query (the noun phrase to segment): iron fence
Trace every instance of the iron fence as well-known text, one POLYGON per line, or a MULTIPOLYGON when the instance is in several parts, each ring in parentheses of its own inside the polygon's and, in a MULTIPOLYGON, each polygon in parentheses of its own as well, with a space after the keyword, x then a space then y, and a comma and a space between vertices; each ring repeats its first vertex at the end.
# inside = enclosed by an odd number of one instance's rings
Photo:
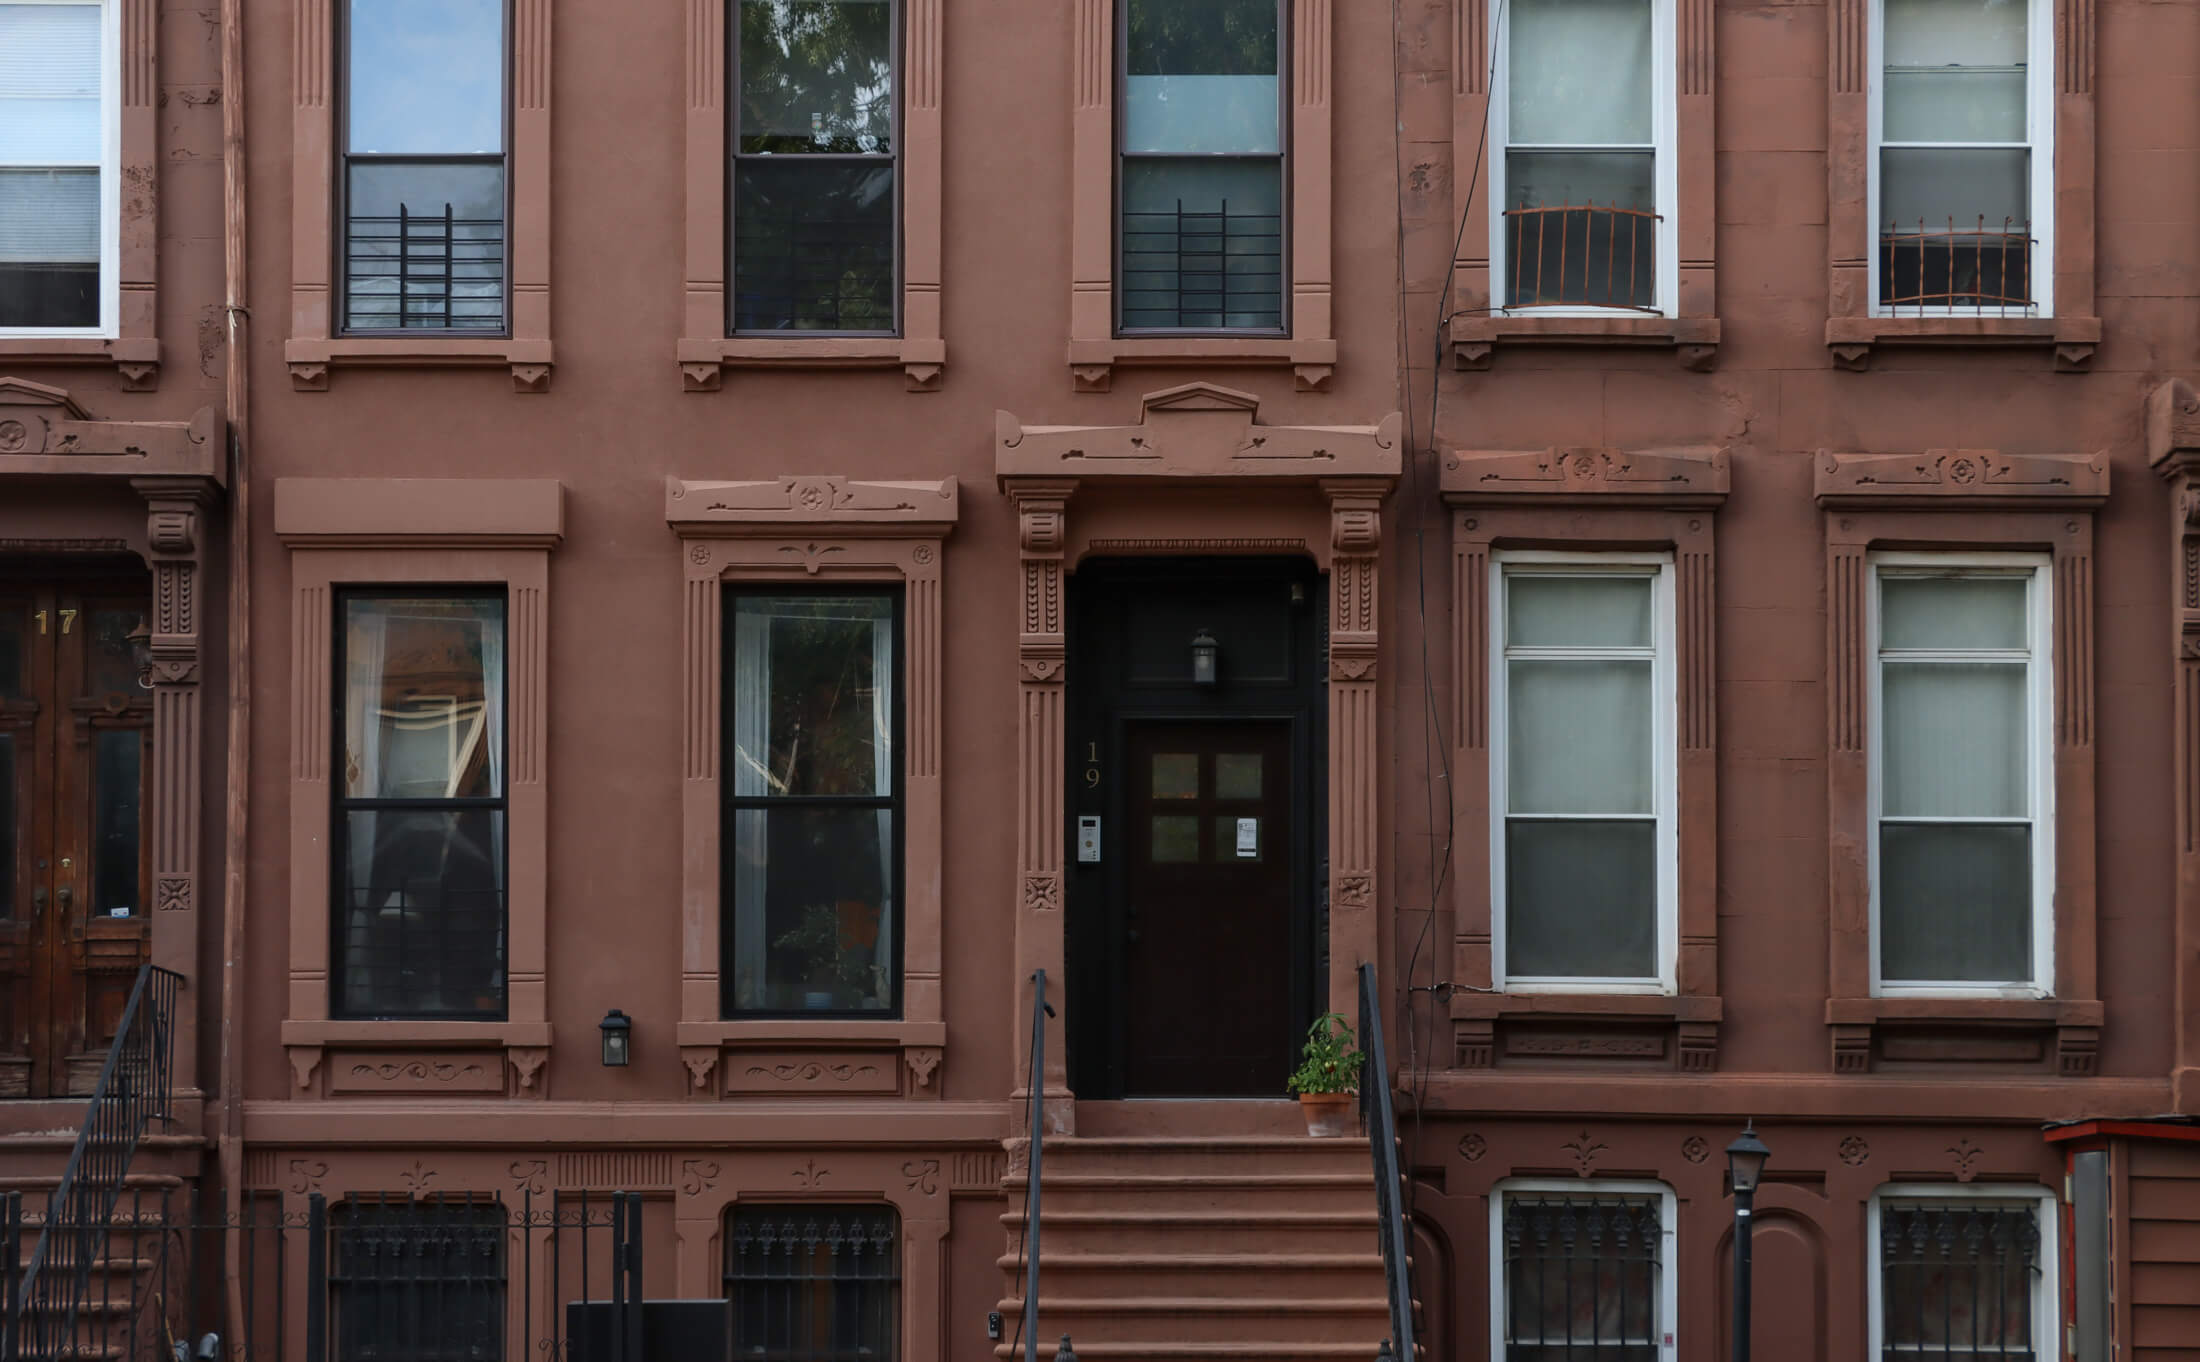
POLYGON ((1510 275, 1507 307, 1516 309, 1570 306, 1595 306, 1656 313, 1656 236, 1661 217, 1653 211, 1605 205, 1563 203, 1505 210, 1505 252, 1510 275))
POLYGON ((1123 329, 1279 329, 1283 324, 1281 289, 1284 232, 1280 213, 1234 211, 1225 198, 1215 210, 1186 209, 1180 200, 1172 210, 1124 213, 1122 225, 1123 329))
POLYGON ((1393 1097, 1374 964, 1362 963, 1358 968, 1359 1031, 1362 1067, 1359 1082, 1361 1117, 1370 1143, 1391 1330, 1383 1350, 1398 1362, 1414 1362, 1418 1355, 1403 1198, 1404 1186, 1393 1097))
POLYGON ((1971 227, 1959 227, 1952 218, 1945 227, 1929 227, 1921 219, 1913 230, 1891 222, 1880 237, 1880 302, 1885 306, 1925 309, 1970 308, 1984 316, 2029 311, 2033 308, 2031 263, 2033 242, 2028 224, 2005 218, 1999 230, 1990 227, 1982 216, 1971 227))
POLYGON ((1946 1204, 1888 1201, 1880 1208, 1882 1358, 1998 1359, 2031 1362, 2038 1356, 2031 1310, 2040 1273, 2038 1212, 2034 1205, 1974 1202, 1946 1204))
POLYGON ((1504 1200, 1505 1362, 1654 1362, 1658 1358, 1663 1235, 1660 1205, 1655 1198, 1608 1195, 1525 1195, 1504 1200))
POLYGON ((501 330, 505 324, 505 224, 502 218, 458 217, 453 205, 446 202, 440 212, 417 213, 402 205, 395 216, 350 216, 346 238, 345 327, 354 330, 501 330))

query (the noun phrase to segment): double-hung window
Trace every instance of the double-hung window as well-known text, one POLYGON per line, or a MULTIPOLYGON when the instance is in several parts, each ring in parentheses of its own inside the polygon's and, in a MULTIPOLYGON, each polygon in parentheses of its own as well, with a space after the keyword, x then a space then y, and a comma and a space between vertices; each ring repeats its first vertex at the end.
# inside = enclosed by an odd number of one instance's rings
POLYGON ((2047 575, 2043 561, 2019 554, 1948 560, 1928 555, 1883 555, 1875 561, 1875 754, 1871 798, 1875 830, 1873 894, 1877 986, 1882 993, 2047 994, 2052 977, 2052 768, 2047 575))
POLYGON ((506 1008, 507 867, 505 598, 498 593, 346 592, 339 602, 338 795, 334 818, 334 1016, 502 1019, 506 1008))
POLYGON ((112 333, 116 322, 116 274, 119 246, 119 111, 117 105, 117 0, 15 0, 0 4, 0 334, 112 333))
POLYGON ((2051 31, 2046 0, 1879 0, 1871 120, 1875 147, 1872 198, 1879 239, 1873 262, 1876 305, 1885 314, 1930 315, 1952 311, 1995 316, 2045 314, 2051 311, 2049 236, 2053 190, 2051 31))
POLYGON ((1287 237, 1283 65, 1286 0, 1123 0, 1118 7, 1120 61, 1118 327, 1124 333, 1182 331, 1281 332, 1286 325, 1284 285, 1287 237))
POLYGON ((1870 1355, 1881 1362, 1966 1362, 1989 1358, 2014 1362, 2053 1362, 2064 1355, 2058 1322, 2055 1202, 2045 1189, 1966 1186, 1943 1188, 1919 1186, 1885 1188, 1870 1204, 1870 1355))
POLYGON ((897 329, 898 200, 897 17, 894 0, 732 0, 738 13, 737 88, 732 135, 732 330, 735 334, 787 331, 892 335, 897 329))
POLYGON ((901 832, 899 592, 873 591, 728 593, 727 764, 733 773, 724 834, 729 929, 723 932, 726 1013, 892 1015, 899 1009, 901 832))
POLYGON ((1493 942, 1501 987, 1658 992, 1672 988, 1677 894, 1675 694, 1670 565, 1651 555, 1498 554, 1493 570, 1492 798, 1493 942))
POLYGON ((723 1286, 734 1312, 734 1356, 782 1362, 893 1362, 898 1353, 900 1266, 897 1251, 899 1217, 890 1205, 768 1205, 736 1207, 729 1216, 723 1286))
POLYGON ((1504 309, 1617 310, 1672 314, 1678 273, 1672 36, 1671 0, 1509 0, 1494 6, 1497 48, 1503 55, 1490 99, 1493 226, 1493 300, 1504 309))
POLYGON ((340 326, 350 335, 420 330, 501 334, 508 325, 506 0, 347 0, 346 4, 340 257, 343 286, 340 326))
POLYGON ((1492 1198, 1492 1358, 1499 1362, 1664 1362, 1672 1357, 1676 1275, 1672 1269, 1673 1197, 1659 1184, 1518 1182, 1501 1185, 1492 1198))

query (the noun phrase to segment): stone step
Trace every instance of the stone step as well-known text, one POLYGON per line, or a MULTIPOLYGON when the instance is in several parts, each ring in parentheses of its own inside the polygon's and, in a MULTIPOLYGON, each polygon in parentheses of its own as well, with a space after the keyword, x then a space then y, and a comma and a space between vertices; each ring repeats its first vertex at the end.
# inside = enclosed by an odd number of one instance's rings
MULTIPOLYGON (((1258 1339, 1219 1343, 1181 1343, 1119 1342, 1095 1339, 1089 1343, 1071 1334, 1072 1348, 1079 1358, 1108 1362, 1237 1362, 1364 1362, 1375 1357, 1380 1338, 1387 1335, 1387 1324, 1373 1341, 1319 1341, 1295 1340, 1284 1344, 1258 1339)), ((1061 1332, 1047 1335, 1039 1350, 1040 1362, 1052 1362, 1060 1345, 1061 1332)), ((1005 1340, 993 1348, 996 1358, 1011 1359, 1023 1357, 1022 1349, 1005 1340)))
MULTIPOLYGON (((1376 1245, 1379 1221, 1373 1209, 1344 1211, 1262 1210, 1206 1211, 1171 1208, 1154 1210, 1042 1211, 1042 1252, 1131 1252, 1149 1250, 1170 1254, 1232 1252, 1308 1253, 1376 1245)), ((1000 1215, 1012 1252, 1019 1244, 1025 1220, 1020 1209, 1000 1215)))
MULTIPOLYGON (((1254 1167, 1269 1173, 1356 1173, 1372 1178, 1372 1164, 1368 1142, 1361 1138, 1312 1139, 1305 1137, 1248 1136, 1160 1137, 1049 1138, 1042 1144, 1042 1182, 1050 1184, 1056 1175, 1135 1174, 1145 1176, 1205 1174, 1254 1167)), ((1020 1185, 1025 1175, 1023 1152, 1029 1140, 1008 1141, 1012 1166, 1011 1181, 1020 1185)))
MULTIPOLYGON (((1238 1296, 1208 1297, 1135 1296, 1078 1298, 1041 1294, 1039 1316, 1042 1338, 1070 1333, 1080 1354, 1086 1342, 1174 1345, 1213 1344, 1266 1340, 1271 1348, 1287 1348, 1292 1341, 1340 1334, 1346 1337, 1379 1339, 1387 1333, 1388 1308, 1382 1297, 1303 1297, 1285 1300, 1238 1296)), ((1021 1319, 1022 1300, 1010 1298, 998 1306, 1008 1320, 1021 1319)))
MULTIPOLYGON (((1207 1295, 1271 1301, 1304 1297, 1335 1298, 1364 1294, 1381 1300, 1386 1289, 1380 1252, 1347 1252, 1255 1255, 1131 1253, 1059 1253, 1043 1249, 1040 1275, 1041 1295, 1080 1299, 1149 1297, 1166 1298, 1207 1295)), ((1010 1282, 1009 1294, 1020 1295, 1023 1258, 1010 1252, 995 1260, 1010 1282)))
MULTIPOLYGON (((1154 1175, 1061 1173, 1042 1171, 1042 1211, 1105 1211, 1113 1209, 1230 1212, 1285 1208, 1323 1212, 1372 1210, 1374 1203, 1372 1172, 1337 1173, 1253 1172, 1154 1175)), ((1008 1183, 1009 1204, 1020 1207, 1024 1201, 1021 1177, 1008 1183)))

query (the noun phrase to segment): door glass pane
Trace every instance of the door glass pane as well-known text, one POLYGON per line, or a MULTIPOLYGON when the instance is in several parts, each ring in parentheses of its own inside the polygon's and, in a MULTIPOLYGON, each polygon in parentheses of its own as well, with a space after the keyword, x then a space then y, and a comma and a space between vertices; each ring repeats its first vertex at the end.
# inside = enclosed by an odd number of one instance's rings
POLYGON ((352 598, 345 602, 344 792, 354 798, 442 798, 501 795, 504 791, 505 733, 504 601, 499 598, 352 598))
POLYGON ((18 859, 17 733, 0 731, 0 919, 14 918, 18 888, 17 881, 18 859))
POLYGON ((493 809, 433 810, 352 811, 346 815, 348 861, 339 921, 343 1006, 351 1015, 482 1015, 502 1011, 505 940, 505 815, 493 809))
POLYGON ((99 164, 101 160, 101 6, 94 4, 0 4, 0 162, 99 164))
POLYGON ((1507 752, 1509 812, 1517 813, 1647 814, 1655 810, 1652 776, 1651 666, 1649 660, 1515 660, 1508 663, 1507 752))
POLYGON ((1150 861, 1157 863, 1191 863, 1199 860, 1199 819, 1192 815, 1152 815, 1151 820, 1151 842, 1150 861))
POLYGON ((495 154, 504 149, 504 0, 351 0, 347 7, 349 152, 385 154, 495 154))
POLYGON ((140 898, 140 849, 141 769, 144 735, 136 729, 99 731, 96 736, 94 786, 93 913, 95 917, 127 917, 144 911, 140 898))
POLYGON ((2005 982, 2029 980, 2033 975, 2031 829, 2021 825, 1883 824, 1880 830, 1879 883, 1881 972, 1886 980, 2005 982))
POLYGON ((149 637, 134 641, 130 637, 145 625, 144 613, 136 609, 93 608, 77 619, 72 627, 85 633, 85 695, 101 700, 114 695, 137 696, 144 694, 143 670, 136 656, 140 642, 149 642, 149 637))
POLYGON ((28 608, 18 605, 0 606, 0 698, 19 699, 24 697, 24 671, 29 642, 28 608))
POLYGON ((1652 578, 1599 575, 1540 576, 1508 573, 1505 579, 1507 600, 1507 646, 1650 647, 1652 642, 1652 578))
POLYGON ((1512 0, 1507 76, 1510 88, 1508 142, 1574 145, 1647 144, 1653 141, 1651 6, 1647 0, 1512 0))
POLYGON ((2027 5, 2021 0, 1886 0, 1883 8, 1885 77, 1884 136, 1889 141, 2023 141, 2026 136, 2027 5))
POLYGON ((1505 910, 1505 971, 1509 976, 1548 977, 1647 978, 1657 974, 1657 871, 1653 821, 1515 820, 1506 823, 1505 910))
POLYGON ((1122 325, 1126 328, 1273 328, 1282 326, 1283 175, 1280 157, 1250 159, 1126 159, 1122 166, 1122 325))
POLYGON ((2020 650, 2028 647, 2027 594, 2030 580, 2017 576, 1942 577, 1886 575, 1881 577, 1881 648, 1891 650, 1929 649, 1942 650, 1998 649, 2020 650))
POLYGON ((895 1007, 894 950, 898 925, 892 894, 892 816, 889 810, 838 808, 739 809, 734 816, 732 939, 729 944, 737 1007, 750 1010, 877 1011, 895 1007))
POLYGON ((1213 817, 1211 858, 1215 863, 1253 865, 1261 863, 1266 858, 1267 820, 1256 816, 1218 815, 1213 817))
POLYGON ((1193 753, 1178 754, 1161 753, 1153 755, 1151 791, 1153 798, 1161 799, 1198 798, 1200 792, 1199 781, 1199 756, 1193 753))
POLYGON ((1124 150, 1128 153, 1196 154, 1207 153, 1275 154, 1281 151, 1278 93, 1278 7, 1274 0, 1221 0, 1189 5, 1170 0, 1129 0, 1124 150))
POLYGON ((883 596, 736 596, 733 611, 734 642, 732 675, 735 794, 743 796, 880 796, 893 794, 894 602, 883 596))
POLYGON ((2025 664, 1882 663, 1883 752, 1883 813, 1893 817, 2021 817, 2029 813, 2025 664))
POLYGON ((736 162, 734 324, 739 331, 825 330, 890 332, 895 324, 895 193, 892 167, 883 163, 810 161, 799 158, 751 158, 736 162))
POLYGON ((741 0, 739 57, 740 69, 739 151, 743 153, 885 153, 893 151, 893 26, 890 0, 741 0))
POLYGON ((1215 798, 1228 800, 1252 800, 1261 798, 1263 791, 1263 754, 1256 753, 1218 753, 1215 758, 1215 798))

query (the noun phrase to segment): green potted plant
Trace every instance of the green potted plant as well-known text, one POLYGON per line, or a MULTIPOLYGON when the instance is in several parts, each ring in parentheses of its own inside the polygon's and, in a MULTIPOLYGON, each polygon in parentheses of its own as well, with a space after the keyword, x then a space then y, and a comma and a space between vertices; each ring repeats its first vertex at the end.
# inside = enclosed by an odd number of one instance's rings
POLYGON ((861 953, 847 944, 839 910, 832 904, 813 904, 804 909, 798 925, 782 933, 773 943, 778 949, 792 953, 800 964, 801 993, 804 1009, 817 1010, 859 1005, 871 982, 871 968, 860 959, 861 953))
POLYGON ((1287 1088, 1298 1095, 1310 1136, 1337 1137, 1349 1134, 1362 1059, 1353 1030, 1342 1014, 1328 1013, 1315 1020, 1308 1029, 1300 1067, 1288 1078, 1287 1088))

